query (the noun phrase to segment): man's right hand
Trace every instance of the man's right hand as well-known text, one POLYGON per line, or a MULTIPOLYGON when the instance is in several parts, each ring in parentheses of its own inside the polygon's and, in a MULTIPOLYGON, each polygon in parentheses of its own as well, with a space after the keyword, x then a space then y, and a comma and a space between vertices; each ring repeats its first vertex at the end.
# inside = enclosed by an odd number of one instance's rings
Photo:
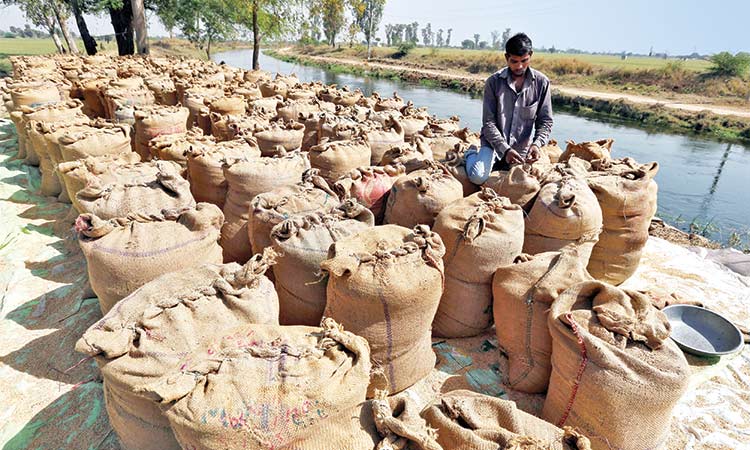
POLYGON ((524 160, 521 156, 517 151, 513 149, 509 149, 505 154, 505 159, 507 163, 511 165, 518 164, 523 164, 524 160))

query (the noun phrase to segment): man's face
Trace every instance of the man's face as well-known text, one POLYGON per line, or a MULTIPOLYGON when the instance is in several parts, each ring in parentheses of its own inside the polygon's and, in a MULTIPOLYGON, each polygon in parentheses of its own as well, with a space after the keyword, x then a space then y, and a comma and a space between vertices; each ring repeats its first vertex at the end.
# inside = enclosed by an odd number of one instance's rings
POLYGON ((519 77, 524 76, 525 73, 530 64, 533 52, 529 52, 527 55, 521 56, 514 55, 507 53, 505 55, 508 67, 515 77, 519 77))

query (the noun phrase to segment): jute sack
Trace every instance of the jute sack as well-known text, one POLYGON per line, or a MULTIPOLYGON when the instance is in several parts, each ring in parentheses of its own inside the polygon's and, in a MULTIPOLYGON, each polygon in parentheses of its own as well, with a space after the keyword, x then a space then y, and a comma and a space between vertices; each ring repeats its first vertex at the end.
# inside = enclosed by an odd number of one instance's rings
POLYGON ((134 214, 118 219, 103 220, 92 214, 82 214, 76 221, 76 229, 80 234, 80 245, 88 264, 88 272, 91 286, 99 299, 102 312, 106 314, 117 302, 148 282, 163 274, 206 263, 221 263, 221 249, 218 244, 219 231, 223 222, 223 215, 215 205, 200 204, 194 209, 166 211, 162 214, 150 216, 134 214))
POLYGON ((557 141, 553 139, 550 139, 547 145, 540 148, 540 154, 545 155, 548 162, 554 164, 560 162, 560 159, 563 153, 563 151, 559 146, 557 141))
POLYGON ((56 171, 60 176, 62 186, 76 211, 80 212, 81 208, 77 201, 76 194, 85 188, 92 178, 98 178, 117 171, 116 167, 131 165, 140 162, 140 156, 133 152, 129 152, 120 154, 91 157, 75 161, 61 163, 56 167, 56 171))
POLYGON ((249 160, 229 161, 223 167, 224 175, 227 182, 227 194, 223 210, 226 221, 221 233, 221 245, 223 249, 225 262, 245 262, 253 254, 249 238, 248 222, 251 203, 255 196, 262 193, 271 191, 280 187, 293 185, 299 182, 304 171, 309 168, 309 162, 306 154, 298 152, 293 152, 282 156, 254 158, 249 160))
POLYGON ((434 159, 439 161, 446 159, 447 153, 455 148, 456 146, 464 143, 464 141, 453 133, 436 133, 428 128, 420 132, 420 135, 415 138, 423 141, 431 149, 434 159))
POLYGON ((165 210, 179 210, 195 207, 195 202, 189 189, 189 183, 179 175, 179 165, 165 161, 158 161, 154 163, 140 163, 130 166, 122 166, 110 177, 90 180, 86 187, 77 193, 76 197, 81 213, 91 213, 103 220, 122 218, 134 213, 146 216, 158 216, 165 210))
POLYGON ((403 100, 395 91, 392 98, 382 98, 375 92, 371 95, 377 100, 373 107, 374 111, 386 111, 395 110, 400 111, 405 105, 403 100))
POLYGON ((384 215, 387 198, 395 180, 406 174, 404 166, 400 164, 395 165, 362 167, 351 171, 334 183, 333 188, 341 199, 354 198, 372 211, 375 218, 376 224, 382 224, 384 215))
POLYGON ((436 441, 437 435, 435 430, 428 427, 413 399, 406 395, 387 397, 387 392, 376 390, 374 398, 368 402, 372 412, 372 416, 377 433, 378 443, 376 449, 440 450, 444 448, 436 441))
POLYGON ((257 141, 263 156, 272 156, 278 154, 278 147, 282 147, 286 151, 292 151, 301 148, 304 131, 304 125, 294 122, 281 123, 273 122, 269 126, 262 129, 256 128, 253 135, 257 141))
POLYGON ((280 96, 285 100, 289 86, 282 81, 278 80, 263 80, 258 82, 257 83, 259 88, 264 98, 280 96))
POLYGON ((311 147, 309 153, 311 167, 318 169, 320 174, 328 183, 332 184, 338 180, 339 178, 352 170, 369 164, 371 157, 371 150, 368 142, 360 137, 349 141, 340 141, 330 142, 311 147))
POLYGON ((274 97, 258 99, 259 100, 253 100, 248 102, 249 112, 256 114, 263 114, 267 115, 276 116, 278 107, 283 104, 284 98, 280 96, 274 96, 274 97))
POLYGON ((591 440, 593 449, 632 449, 659 448, 668 436, 673 408, 687 389, 690 370, 684 355, 670 338, 670 325, 665 315, 652 306, 647 296, 634 291, 623 290, 599 281, 590 281, 575 285, 561 294, 551 307, 548 319, 549 328, 552 339, 552 372, 541 418, 561 426, 570 425, 581 429, 591 440))
POLYGON ((437 163, 431 163, 428 168, 416 171, 399 178, 395 181, 388 197, 384 219, 385 223, 396 224, 406 227, 413 227, 418 224, 423 224, 431 227, 437 215, 448 205, 463 198, 463 188, 460 182, 453 177, 444 165, 437 163))
POLYGON ((318 173, 317 169, 308 169, 301 176, 301 180, 296 184, 289 186, 282 186, 271 191, 258 194, 250 202, 247 227, 249 240, 252 247, 256 252, 272 246, 271 233, 272 228, 286 219, 301 214, 309 214, 315 212, 328 212, 339 204, 338 196, 332 191, 327 183, 318 173))
POLYGON ((103 99, 100 93, 104 87, 108 84, 110 78, 104 77, 98 77, 81 82, 81 92, 83 99, 85 113, 92 118, 102 118, 106 117, 106 109, 103 102, 103 99))
POLYGON ((63 101, 59 91, 55 83, 46 81, 32 81, 30 82, 14 83, 9 90, 14 109, 18 109, 22 106, 27 106, 33 108, 47 104, 63 101))
POLYGON ((411 230, 395 225, 385 225, 374 227, 334 243, 329 252, 330 258, 320 265, 328 273, 327 302, 324 315, 338 321, 347 329, 365 338, 370 343, 374 365, 384 368, 389 393, 397 393, 411 386, 424 377, 433 369, 436 359, 431 346, 431 324, 438 306, 443 286, 443 257, 445 248, 439 236, 422 224, 411 230))
POLYGON ((221 115, 229 115, 240 116, 245 115, 247 106, 246 99, 241 96, 233 96, 229 97, 225 96, 208 100, 205 102, 211 112, 221 115))
POLYGON ((145 79, 144 81, 148 89, 151 90, 155 97, 156 104, 167 106, 174 106, 179 104, 177 95, 177 91, 174 83, 168 76, 158 76, 145 79))
POLYGON ((611 148, 614 142, 614 139, 606 139, 590 142, 575 143, 574 141, 567 141, 566 150, 559 156, 559 162, 564 162, 574 156, 587 161, 610 159, 611 157, 611 148))
POLYGON ((398 119, 404 130, 405 139, 409 140, 415 137, 428 126, 429 115, 426 111, 426 109, 418 109, 411 106, 404 107, 403 116, 399 119, 398 119))
POLYGON ((162 407, 182 448, 237 450, 288 449, 311 450, 348 449, 373 449, 375 441, 362 424, 363 407, 370 377, 370 354, 366 340, 346 331, 328 318, 319 327, 256 325, 244 325, 228 331, 216 332, 208 349, 197 350, 185 357, 183 365, 177 366, 150 389, 163 403, 162 407))
MULTIPOLYGON (((217 141, 229 141, 241 137, 249 140, 252 136, 255 130, 267 127, 270 123, 271 118, 265 115, 256 113, 251 115, 239 116, 233 116, 229 115, 221 116, 211 113, 211 134, 215 137, 217 141)), ((257 139, 255 143, 257 146, 257 139)))
POLYGON ((208 337, 243 324, 277 324, 278 304, 272 283, 262 275, 273 259, 257 255, 243 267, 236 264, 221 265, 203 264, 162 275, 146 284, 121 301, 98 322, 86 331, 76 345, 76 350, 95 358, 104 379, 106 405, 111 424, 124 447, 129 450, 149 450, 180 449, 168 421, 162 414, 156 399, 144 391, 146 387, 179 366, 185 355, 200 347, 208 337))
POLYGON ((456 132, 460 130, 460 117, 454 115, 449 118, 445 119, 440 119, 436 117, 431 117, 429 121, 429 126, 431 130, 437 133, 452 133, 456 132))
POLYGON ((134 115, 135 125, 134 123, 135 135, 134 150, 140 155, 142 160, 146 161, 150 159, 151 155, 149 151, 149 142, 155 138, 164 135, 171 135, 187 133, 187 121, 189 114, 188 108, 178 106, 150 106, 136 108, 134 115))
POLYGON ((580 256, 587 265, 593 248, 602 229, 602 211, 592 191, 588 187, 585 180, 567 177, 558 182, 550 183, 543 186, 526 219, 526 225, 523 252, 530 254, 535 254, 551 251, 558 251, 568 244, 574 243, 580 247, 580 256))
POLYGON ((23 113, 20 111, 10 111, 9 117, 13 123, 16 130, 18 142, 18 151, 15 159, 25 160, 27 153, 27 142, 26 144, 27 138, 25 131, 25 126, 23 123, 23 113))
MULTIPOLYGON (((60 162, 59 151, 56 143, 57 139, 69 129, 86 124, 90 120, 84 115, 75 115, 75 120, 71 123, 63 123, 59 125, 48 122, 39 122, 33 121, 29 123, 28 128, 29 139, 36 152, 39 159, 39 166, 41 177, 41 181, 39 190, 42 195, 49 196, 53 196, 61 194, 64 190, 59 177, 55 172, 55 167, 60 162)), ((65 194, 60 200, 69 203, 65 194)))
POLYGON ((210 146, 214 145, 214 141, 211 136, 205 136, 198 128, 194 128, 187 131, 176 134, 169 134, 161 135, 150 140, 147 146, 147 151, 152 159, 177 162, 183 170, 184 174, 187 174, 187 153, 195 146, 201 146, 206 145, 210 146))
POLYGON ((261 157, 260 150, 257 146, 253 147, 246 141, 242 139, 217 143, 207 139, 199 142, 191 142, 186 152, 187 158, 187 177, 190 183, 190 189, 197 202, 206 202, 214 204, 220 208, 224 208, 228 187, 223 168, 226 161, 243 160, 250 160, 261 157))
POLYGON ((415 145, 404 143, 391 148, 384 153, 379 163, 380 167, 398 163, 404 165, 407 173, 426 168, 424 161, 428 160, 432 160, 432 152, 429 146, 417 144, 415 145))
POLYGON ((494 275, 492 283, 493 307, 496 334, 501 352, 507 356, 507 367, 503 368, 503 384, 515 390, 528 393, 542 393, 547 390, 551 369, 550 357, 552 349, 551 339, 547 324, 547 318, 550 306, 564 290, 578 283, 592 279, 585 269, 585 263, 580 256, 578 247, 574 245, 565 246, 560 252, 546 252, 534 256, 525 254, 518 257, 513 263, 498 268, 494 275))
POLYGON ((436 430, 438 443, 445 449, 498 450, 591 450, 591 442, 579 432, 568 427, 561 429, 517 408, 515 402, 465 390, 456 390, 443 395, 425 408, 421 414, 429 427, 436 430))
POLYGON ((155 98, 153 93, 144 86, 136 89, 114 88, 110 87, 103 90, 103 102, 107 113, 106 118, 114 122, 133 125, 135 122, 135 112, 137 106, 155 105, 155 98))
POLYGON ((598 200, 603 213, 603 229, 598 242, 594 247, 588 267, 589 271, 596 279, 618 285, 628 279, 638 268, 643 248, 648 238, 649 225, 657 209, 657 198, 658 186, 653 179, 659 168, 658 163, 639 164, 627 158, 616 162, 602 172, 594 172, 587 181, 598 200))
POLYGON ((287 100, 277 107, 277 116, 282 120, 287 122, 290 121, 305 123, 300 118, 308 117, 311 114, 316 114, 322 111, 319 102, 315 99, 304 99, 302 100, 287 100))
POLYGON ((53 103, 39 106, 34 108, 27 106, 21 106, 18 110, 22 113, 21 122, 22 129, 19 135, 19 141, 22 135, 25 142, 26 156, 24 162, 29 165, 38 166, 40 162, 37 152, 37 146, 43 145, 43 141, 40 139, 31 140, 30 133, 34 133, 34 128, 29 126, 33 122, 37 122, 67 124, 85 123, 87 117, 81 112, 82 104, 79 100, 71 100, 66 102, 53 103))
POLYGON ((466 171, 466 162, 464 156, 466 145, 462 144, 457 144, 455 148, 447 152, 444 159, 442 162, 453 176, 462 184, 464 198, 480 190, 480 187, 471 182, 466 171))
POLYGON ((372 151, 370 165, 378 165, 386 151, 394 147, 405 143, 405 137, 403 128, 399 122, 391 116, 385 125, 365 131, 365 135, 367 140, 370 145, 372 151))
POLYGON ((495 186, 489 186, 494 188, 499 195, 509 198, 512 203, 519 205, 524 209, 528 211, 531 207, 535 199, 541 188, 542 174, 536 165, 515 165, 511 167, 507 175, 500 180, 495 186))
POLYGON ((320 264, 327 259, 328 249, 334 242, 374 226, 374 218, 371 212, 353 199, 349 199, 335 209, 326 212, 322 211, 304 215, 296 215, 276 225, 271 232, 271 237, 273 248, 279 256, 274 271, 280 306, 279 322, 283 325, 314 325, 320 323, 326 304, 326 282, 320 272, 320 264))
POLYGON ((444 291, 433 324, 433 335, 449 338, 476 336, 492 325, 492 278, 497 268, 511 263, 521 252, 523 244, 524 214, 520 206, 511 204, 507 198, 499 197, 492 189, 485 188, 480 192, 459 200, 449 205, 438 214, 433 230, 442 237, 446 250, 443 260, 445 271, 445 282, 444 291))
POLYGON ((93 121, 90 128, 69 131, 57 139, 61 161, 67 162, 85 158, 91 156, 100 156, 127 153, 132 151, 131 142, 130 126, 123 124, 113 124, 102 121, 93 121))

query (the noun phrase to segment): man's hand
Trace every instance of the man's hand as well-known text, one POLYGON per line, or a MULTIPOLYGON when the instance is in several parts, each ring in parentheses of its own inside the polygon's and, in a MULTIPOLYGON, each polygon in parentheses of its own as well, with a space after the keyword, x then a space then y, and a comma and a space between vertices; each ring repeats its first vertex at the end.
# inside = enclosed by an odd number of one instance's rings
POLYGON ((530 164, 535 162, 539 160, 540 156, 540 150, 538 146, 533 144, 530 148, 526 158, 526 163, 530 164))
POLYGON ((507 163, 511 165, 518 164, 523 164, 524 160, 523 159, 517 151, 513 149, 509 149, 505 154, 505 159, 507 163))

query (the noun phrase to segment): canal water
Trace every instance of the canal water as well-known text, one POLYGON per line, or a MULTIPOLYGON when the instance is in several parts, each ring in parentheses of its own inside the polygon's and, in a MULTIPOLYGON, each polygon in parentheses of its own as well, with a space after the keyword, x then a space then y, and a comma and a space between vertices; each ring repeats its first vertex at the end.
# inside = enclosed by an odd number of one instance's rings
MULTIPOLYGON (((750 246, 750 147, 689 136, 655 132, 611 121, 594 120, 564 113, 556 113, 552 136, 564 147, 567 140, 584 141, 614 138, 613 157, 631 156, 639 162, 658 161, 661 167, 655 181, 659 184, 658 215, 670 224, 687 231, 692 227, 710 238, 726 244, 735 232, 741 240, 740 246, 750 246)), ((460 116, 464 124, 474 130, 480 130, 481 124, 482 100, 470 95, 413 83, 335 73, 319 68, 288 63, 262 54, 260 58, 261 68, 272 73, 296 74, 302 82, 318 81, 361 89, 367 96, 374 91, 386 96, 395 91, 406 100, 412 100, 416 106, 426 106, 431 113, 441 117, 460 116)), ((251 64, 251 50, 238 50, 214 55, 214 59, 236 67, 249 68, 251 64)))

